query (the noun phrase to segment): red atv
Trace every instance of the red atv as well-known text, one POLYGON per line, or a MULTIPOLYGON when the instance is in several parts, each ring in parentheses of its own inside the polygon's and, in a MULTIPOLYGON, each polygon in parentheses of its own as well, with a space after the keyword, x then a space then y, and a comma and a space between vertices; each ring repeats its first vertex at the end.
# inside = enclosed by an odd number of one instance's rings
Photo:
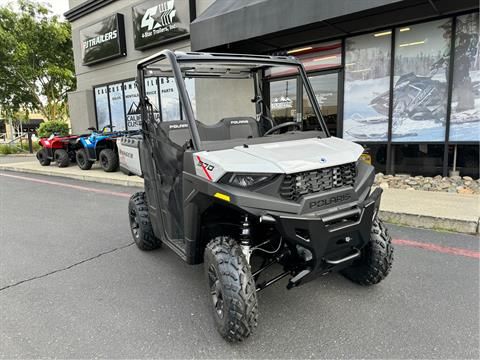
POLYGON ((46 166, 50 165, 51 161, 55 161, 58 167, 67 167, 71 162, 75 162, 75 151, 77 147, 77 143, 76 141, 80 136, 76 135, 66 136, 51 135, 49 138, 40 138, 39 143, 42 147, 37 153, 36 156, 39 162, 42 166, 46 166))

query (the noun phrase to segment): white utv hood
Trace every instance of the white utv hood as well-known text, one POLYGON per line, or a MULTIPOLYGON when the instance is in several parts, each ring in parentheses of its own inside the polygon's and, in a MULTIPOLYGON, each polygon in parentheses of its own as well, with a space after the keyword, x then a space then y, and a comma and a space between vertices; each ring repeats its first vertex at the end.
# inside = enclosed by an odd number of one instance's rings
POLYGON ((234 147, 233 149, 213 151, 204 151, 195 154, 196 160, 196 174, 212 181, 218 181, 226 172, 247 173, 283 173, 288 174, 335 166, 357 161, 363 151, 363 147, 355 143, 334 137, 327 138, 317 138, 287 141, 234 147))

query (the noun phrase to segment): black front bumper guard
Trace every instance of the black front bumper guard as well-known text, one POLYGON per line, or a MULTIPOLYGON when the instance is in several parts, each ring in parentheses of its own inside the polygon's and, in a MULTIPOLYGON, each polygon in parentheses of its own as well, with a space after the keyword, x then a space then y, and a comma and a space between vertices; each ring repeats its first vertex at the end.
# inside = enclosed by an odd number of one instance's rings
POLYGON ((340 270, 348 266, 356 259, 360 257, 362 248, 369 242, 372 223, 378 211, 381 197, 382 189, 376 188, 366 200, 349 209, 324 216, 317 215, 299 216, 274 216, 276 227, 285 241, 299 249, 305 254, 305 248, 311 255, 305 262, 305 268, 293 271, 293 275, 287 287, 290 288, 313 279, 317 275, 340 270))

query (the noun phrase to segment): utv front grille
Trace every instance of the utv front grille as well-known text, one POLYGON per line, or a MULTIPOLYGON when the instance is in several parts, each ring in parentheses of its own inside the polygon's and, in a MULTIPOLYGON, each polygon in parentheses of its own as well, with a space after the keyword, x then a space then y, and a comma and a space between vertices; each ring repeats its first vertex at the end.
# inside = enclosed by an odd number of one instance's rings
POLYGON ((342 165, 326 168, 310 171, 286 175, 280 188, 280 195, 285 199, 295 201, 308 194, 326 191, 333 189, 354 185, 356 174, 356 163, 349 163, 342 165))

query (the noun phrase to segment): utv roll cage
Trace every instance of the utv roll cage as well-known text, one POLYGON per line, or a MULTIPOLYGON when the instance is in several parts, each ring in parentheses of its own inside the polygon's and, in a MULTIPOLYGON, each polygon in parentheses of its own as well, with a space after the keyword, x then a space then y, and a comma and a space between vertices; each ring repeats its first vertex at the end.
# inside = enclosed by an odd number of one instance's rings
MULTIPOLYGON (((319 105, 304 68, 301 62, 292 57, 282 56, 253 55, 218 53, 184 52, 176 52, 169 50, 164 50, 140 61, 137 65, 137 86, 139 93, 139 100, 143 119, 148 119, 148 108, 149 100, 146 95, 145 80, 145 71, 149 70, 148 67, 162 60, 167 60, 171 68, 171 73, 163 71, 164 76, 173 77, 177 87, 181 106, 187 120, 191 134, 193 150, 199 151, 204 150, 197 126, 193 108, 185 85, 184 78, 179 63, 186 63, 191 62, 206 63, 229 62, 237 64, 244 64, 258 63, 259 65, 274 66, 296 66, 300 75, 305 89, 313 108, 315 115, 319 122, 320 127, 326 138, 331 136, 327 127, 319 105)), ((257 77, 255 77, 255 97, 252 101, 261 100, 262 105, 257 101, 257 114, 264 114, 266 105, 263 103, 263 99, 257 77)))

